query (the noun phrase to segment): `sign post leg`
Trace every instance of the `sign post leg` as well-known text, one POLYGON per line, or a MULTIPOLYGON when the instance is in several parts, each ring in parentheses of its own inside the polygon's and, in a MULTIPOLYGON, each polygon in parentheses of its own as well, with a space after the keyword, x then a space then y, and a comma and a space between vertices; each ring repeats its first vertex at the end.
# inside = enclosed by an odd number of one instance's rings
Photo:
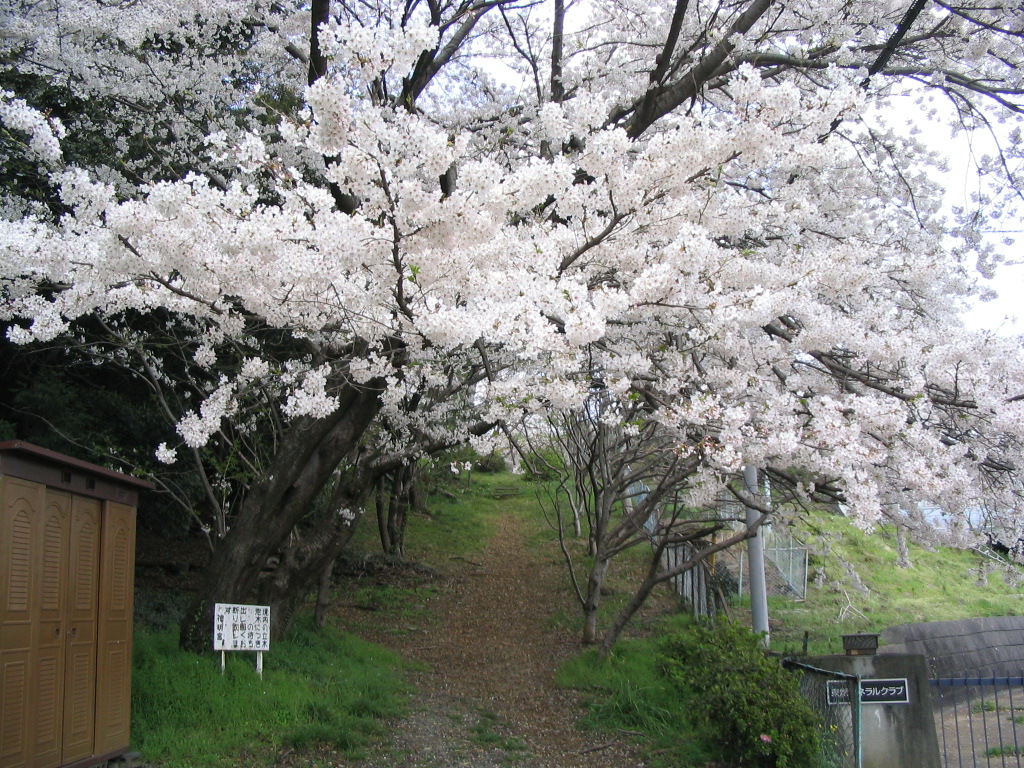
POLYGON ((262 681, 263 675, 263 651, 257 651, 257 655, 256 668, 258 675, 262 681))
POLYGON ((220 653, 220 670, 223 675, 225 671, 225 651, 222 650, 220 653))

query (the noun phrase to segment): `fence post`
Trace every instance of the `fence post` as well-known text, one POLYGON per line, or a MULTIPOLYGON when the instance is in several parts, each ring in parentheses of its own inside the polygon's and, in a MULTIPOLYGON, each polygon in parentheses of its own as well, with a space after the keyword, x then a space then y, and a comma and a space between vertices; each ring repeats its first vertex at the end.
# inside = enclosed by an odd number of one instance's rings
POLYGON ((862 742, 862 724, 863 720, 862 716, 861 675, 855 675, 855 679, 853 685, 853 695, 855 702, 853 709, 853 734, 855 761, 855 768, 862 768, 863 759, 862 742))

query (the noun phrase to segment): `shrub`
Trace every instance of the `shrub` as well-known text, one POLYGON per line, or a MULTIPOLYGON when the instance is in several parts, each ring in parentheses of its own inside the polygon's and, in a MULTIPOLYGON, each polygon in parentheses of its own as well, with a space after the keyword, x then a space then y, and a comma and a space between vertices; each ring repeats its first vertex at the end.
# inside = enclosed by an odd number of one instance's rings
POLYGON ((524 470, 524 476, 527 481, 548 482, 559 479, 559 469, 564 463, 555 450, 545 450, 537 452, 530 452, 523 457, 522 465, 524 470))
POLYGON ((798 678, 764 653, 759 636, 731 620, 698 621, 685 630, 665 638, 660 663, 662 672, 689 702, 690 714, 709 738, 719 744, 725 756, 737 765, 761 768, 808 768, 818 763, 821 750, 816 716, 800 694, 798 678))
POLYGON ((478 472, 485 473, 503 473, 508 471, 508 464, 505 457, 501 454, 493 451, 486 455, 477 457, 474 463, 474 467, 478 472))

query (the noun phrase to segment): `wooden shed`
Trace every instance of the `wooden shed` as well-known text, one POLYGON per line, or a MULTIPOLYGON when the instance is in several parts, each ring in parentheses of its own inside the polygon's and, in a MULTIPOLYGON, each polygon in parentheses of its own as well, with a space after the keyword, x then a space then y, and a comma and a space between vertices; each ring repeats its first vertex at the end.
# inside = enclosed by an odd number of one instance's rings
POLYGON ((123 754, 129 748, 135 528, 138 492, 151 484, 20 441, 0 442, 0 768, 90 766, 123 754))

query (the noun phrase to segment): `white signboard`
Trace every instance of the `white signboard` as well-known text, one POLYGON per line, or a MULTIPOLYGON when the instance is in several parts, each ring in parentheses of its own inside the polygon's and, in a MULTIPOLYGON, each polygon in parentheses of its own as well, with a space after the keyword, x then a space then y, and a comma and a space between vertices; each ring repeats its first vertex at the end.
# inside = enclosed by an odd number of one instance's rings
MULTIPOLYGON (((906 677, 898 679, 861 679, 860 684, 861 704, 910 704, 908 681, 906 677)), ((827 681, 827 703, 831 706, 849 703, 850 692, 846 681, 827 681)))
POLYGON ((269 651, 270 637, 270 608, 266 606, 227 604, 218 604, 214 605, 214 621, 213 642, 215 651, 269 651))

